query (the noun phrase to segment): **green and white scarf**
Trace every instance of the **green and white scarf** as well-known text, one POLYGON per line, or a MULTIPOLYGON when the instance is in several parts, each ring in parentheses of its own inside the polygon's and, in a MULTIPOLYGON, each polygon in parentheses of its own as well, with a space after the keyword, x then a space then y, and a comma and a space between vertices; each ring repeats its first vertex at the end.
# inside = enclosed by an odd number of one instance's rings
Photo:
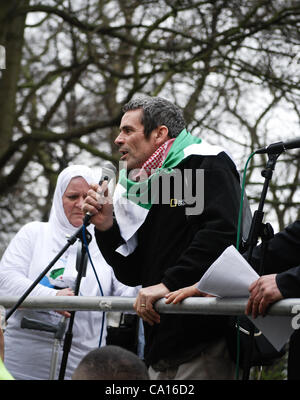
POLYGON ((119 247, 116 251, 126 257, 133 252, 137 245, 137 237, 136 233, 145 220, 152 206, 151 196, 149 193, 152 181, 158 178, 161 173, 172 173, 177 165, 190 155, 216 155, 225 150, 217 146, 213 146, 206 144, 200 139, 193 136, 184 129, 175 140, 170 149, 166 158, 163 163, 161 168, 156 169, 150 177, 142 181, 136 182, 128 178, 126 168, 120 171, 119 181, 116 187, 113 198, 114 210, 116 219, 119 226, 121 235, 126 243, 119 247))

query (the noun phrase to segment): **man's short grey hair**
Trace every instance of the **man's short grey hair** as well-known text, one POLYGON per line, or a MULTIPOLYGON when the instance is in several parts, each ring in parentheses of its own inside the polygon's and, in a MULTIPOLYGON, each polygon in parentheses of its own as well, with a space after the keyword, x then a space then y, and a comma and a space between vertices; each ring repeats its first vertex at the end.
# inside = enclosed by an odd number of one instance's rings
POLYGON ((141 118, 141 122, 144 127, 144 133, 146 137, 149 137, 150 133, 160 125, 165 125, 168 129, 168 136, 175 139, 186 126, 182 111, 180 108, 171 102, 161 97, 138 97, 130 101, 123 107, 122 111, 125 112, 137 109, 142 109, 143 113, 141 118))

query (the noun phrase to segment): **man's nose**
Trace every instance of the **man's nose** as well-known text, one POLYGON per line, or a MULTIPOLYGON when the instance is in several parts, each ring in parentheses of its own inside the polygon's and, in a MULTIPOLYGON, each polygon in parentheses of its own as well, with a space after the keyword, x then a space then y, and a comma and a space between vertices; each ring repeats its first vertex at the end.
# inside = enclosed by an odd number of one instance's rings
POLYGON ((123 137, 122 133, 119 133, 119 134, 115 140, 114 143, 118 146, 122 145, 124 142, 124 135, 123 137))

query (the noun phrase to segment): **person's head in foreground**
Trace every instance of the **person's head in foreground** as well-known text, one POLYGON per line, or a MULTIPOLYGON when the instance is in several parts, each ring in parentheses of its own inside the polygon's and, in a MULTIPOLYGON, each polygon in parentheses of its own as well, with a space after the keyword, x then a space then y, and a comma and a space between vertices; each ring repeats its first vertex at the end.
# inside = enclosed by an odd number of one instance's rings
POLYGON ((108 345, 91 351, 82 359, 73 374, 72 380, 148 380, 149 378, 147 368, 143 361, 135 354, 121 347, 112 345, 108 345))

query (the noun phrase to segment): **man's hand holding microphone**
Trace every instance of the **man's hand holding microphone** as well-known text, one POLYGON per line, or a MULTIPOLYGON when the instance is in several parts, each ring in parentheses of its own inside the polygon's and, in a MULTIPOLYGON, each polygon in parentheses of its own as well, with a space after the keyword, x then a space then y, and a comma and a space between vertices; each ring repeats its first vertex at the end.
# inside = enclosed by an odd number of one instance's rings
POLYGON ((111 178, 115 177, 116 169, 110 162, 107 166, 102 168, 102 177, 98 184, 91 184, 87 196, 84 201, 82 209, 86 216, 84 219, 84 223, 90 222, 95 225, 96 229, 100 231, 105 231, 112 227, 113 223, 113 203, 111 195, 110 196, 108 185, 111 178))

